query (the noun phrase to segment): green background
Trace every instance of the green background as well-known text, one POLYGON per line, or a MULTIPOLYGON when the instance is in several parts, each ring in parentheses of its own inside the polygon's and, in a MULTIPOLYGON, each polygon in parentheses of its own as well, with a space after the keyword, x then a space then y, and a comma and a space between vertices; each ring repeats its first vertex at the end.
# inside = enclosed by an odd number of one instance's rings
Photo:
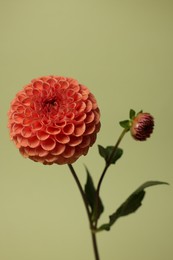
POLYGON ((105 213, 101 219, 100 225, 108 220, 108 215, 112 213, 126 197, 142 183, 149 180, 157 180, 170 182, 171 186, 160 186, 148 188, 143 205, 137 213, 120 219, 110 232, 105 232, 98 234, 98 243, 102 260, 139 260, 173 260, 173 224, 173 209, 172 200, 173 192, 172 149, 173 145, 172 136, 173 125, 172 121, 173 111, 172 107, 173 59, 173 1, 169 0, 126 0, 89 0, 85 1, 73 0, 56 0, 43 1, 39 0, 21 1, 0 0, 0 68, 1 72, 0 83, 1 92, 0 99, 0 119, 1 123, 0 148, 1 157, 0 172, 0 260, 48 260, 67 259, 94 260, 91 241, 86 213, 76 186, 67 166, 45 166, 23 158, 10 140, 7 125, 7 113, 11 101, 19 90, 33 78, 45 75, 58 75, 74 77, 81 83, 85 84, 96 96, 101 112, 102 127, 95 145, 86 157, 81 157, 74 166, 83 185, 86 178, 83 165, 86 164, 92 173, 94 181, 97 182, 105 162, 97 155, 97 144, 108 145, 114 144, 121 131, 118 121, 127 119, 129 109, 143 110, 154 115, 155 119, 155 132, 147 142, 140 143, 133 140, 128 133, 121 145, 124 150, 124 156, 116 165, 110 168, 103 184, 101 192, 106 208, 105 213))

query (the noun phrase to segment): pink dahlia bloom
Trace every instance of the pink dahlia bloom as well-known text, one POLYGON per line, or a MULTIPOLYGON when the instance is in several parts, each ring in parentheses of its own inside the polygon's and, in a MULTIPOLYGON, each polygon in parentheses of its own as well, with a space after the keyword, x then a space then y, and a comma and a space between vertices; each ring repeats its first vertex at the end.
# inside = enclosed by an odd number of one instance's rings
POLYGON ((11 106, 8 114, 9 118, 8 126, 10 130, 10 136, 23 156, 44 164, 70 164, 74 162, 82 155, 86 155, 89 149, 94 143, 100 128, 100 112, 95 98, 88 88, 83 85, 79 84, 77 80, 70 78, 54 76, 47 76, 34 79, 19 92, 11 103, 11 106))
POLYGON ((137 115, 132 121, 132 124, 130 129, 131 133, 135 140, 144 141, 148 138, 149 138, 153 131, 154 127, 154 118, 148 113, 142 113, 142 112, 138 114, 137 115))

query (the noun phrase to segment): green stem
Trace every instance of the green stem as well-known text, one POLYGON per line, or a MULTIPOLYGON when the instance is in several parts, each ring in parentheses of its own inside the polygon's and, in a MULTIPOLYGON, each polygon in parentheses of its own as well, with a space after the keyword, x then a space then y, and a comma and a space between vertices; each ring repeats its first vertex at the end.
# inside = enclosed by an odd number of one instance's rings
POLYGON ((80 182, 76 173, 72 165, 70 164, 68 164, 68 166, 72 174, 77 185, 83 200, 86 210, 89 222, 90 228, 92 239, 93 248, 95 257, 95 260, 100 260, 99 255, 97 243, 96 237, 96 233, 93 232, 94 228, 92 223, 91 216, 88 206, 87 200, 84 192, 80 182))
MULTIPOLYGON (((96 195, 96 202, 95 206, 96 216, 99 214, 98 213, 98 208, 99 196, 101 185, 103 181, 105 175, 107 171, 107 170, 111 164, 111 161, 116 152, 119 145, 125 135, 129 130, 130 129, 125 128, 120 135, 115 145, 113 151, 112 149, 112 153, 111 153, 109 158, 106 163, 100 178, 97 186, 96 195)), ((96 231, 97 227, 98 218, 96 217, 96 220, 94 226, 96 231)))

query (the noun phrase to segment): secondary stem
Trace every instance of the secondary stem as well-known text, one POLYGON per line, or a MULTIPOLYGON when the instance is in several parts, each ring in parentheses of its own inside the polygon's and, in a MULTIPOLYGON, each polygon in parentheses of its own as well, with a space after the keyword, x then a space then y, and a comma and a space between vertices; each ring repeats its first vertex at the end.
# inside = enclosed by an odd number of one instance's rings
POLYGON ((70 164, 68 164, 68 166, 72 174, 77 185, 83 200, 86 210, 89 222, 90 228, 92 239, 93 248, 95 257, 95 260, 100 260, 99 255, 98 248, 97 244, 96 235, 93 231, 94 227, 93 229, 92 219, 91 221, 91 215, 89 210, 88 205, 85 194, 82 187, 77 175, 76 174, 76 173, 72 165, 70 164))
MULTIPOLYGON (((125 128, 120 135, 109 158, 107 162, 106 163, 100 178, 98 184, 96 192, 96 216, 98 215, 98 210, 99 196, 101 185, 103 181, 105 175, 107 171, 107 170, 111 164, 111 161, 116 152, 119 145, 127 131, 129 131, 129 129, 125 128)), ((96 230, 97 228, 97 226, 98 218, 96 217, 95 225, 94 226, 96 230)))
POLYGON ((98 195, 99 193, 100 189, 103 179, 108 168, 111 164, 111 161, 116 152, 117 149, 124 136, 128 130, 126 129, 124 129, 120 135, 114 147, 114 149, 113 149, 111 154, 107 162, 106 163, 105 167, 101 175, 100 179, 98 183, 97 190, 98 195))

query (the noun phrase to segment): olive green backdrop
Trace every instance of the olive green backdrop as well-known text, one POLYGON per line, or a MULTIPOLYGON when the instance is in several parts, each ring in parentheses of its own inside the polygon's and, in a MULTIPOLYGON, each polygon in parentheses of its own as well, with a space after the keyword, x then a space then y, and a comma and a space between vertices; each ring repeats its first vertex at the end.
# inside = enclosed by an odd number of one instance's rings
POLYGON ((173 59, 173 1, 169 0, 129 0, 125 1, 117 0, 50 0, 46 1, 36 0, 25 1, 0 0, 0 7, 0 113, 0 156, 1 160, 0 167, 0 259, 5 260, 79 260, 94 260, 91 241, 86 213, 77 188, 67 166, 45 166, 23 158, 10 140, 7 125, 7 113, 10 102, 18 91, 33 78, 50 74, 74 77, 90 88, 97 98, 102 115, 102 128, 95 145, 86 157, 81 157, 74 166, 83 185, 86 178, 83 165, 87 164, 96 183, 104 165, 103 160, 97 155, 97 144, 108 145, 114 144, 121 131, 118 121, 128 118, 129 109, 133 108, 138 111, 142 109, 153 114, 155 118, 155 132, 148 141, 143 143, 135 142, 128 133, 121 145, 124 150, 124 156, 116 165, 110 168, 103 184, 101 192, 106 208, 100 224, 108 220, 108 215, 138 186, 142 183, 149 180, 157 180, 170 182, 171 186, 160 186, 148 188, 146 197, 142 206, 138 212, 128 217, 121 218, 110 232, 105 232, 98 234, 98 243, 102 260, 140 260, 172 260, 173 256, 173 209, 172 200, 173 192, 172 149, 173 145, 172 136, 173 125, 172 121, 173 111, 172 107, 173 59))

